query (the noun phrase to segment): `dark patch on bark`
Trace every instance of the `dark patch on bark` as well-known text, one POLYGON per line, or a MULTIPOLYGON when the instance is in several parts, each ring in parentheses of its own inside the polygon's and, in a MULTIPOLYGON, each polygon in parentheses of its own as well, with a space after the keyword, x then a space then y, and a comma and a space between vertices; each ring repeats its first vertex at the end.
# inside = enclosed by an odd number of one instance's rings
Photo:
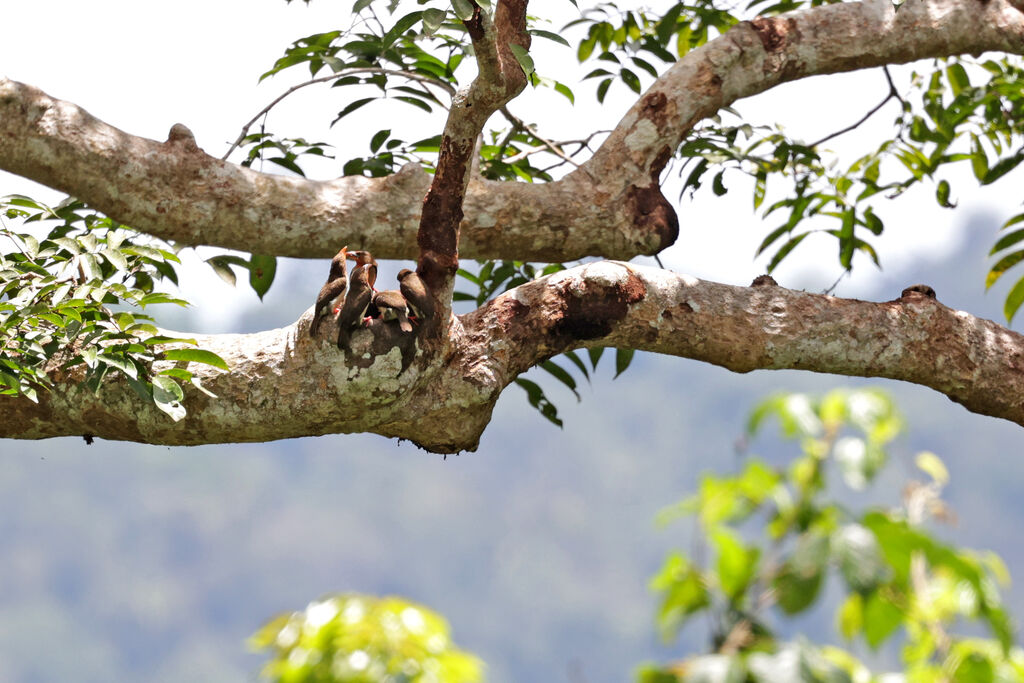
POLYGON ((758 17, 749 22, 757 34, 766 52, 778 52, 784 49, 790 41, 791 37, 799 37, 795 22, 792 18, 774 17, 758 17))
POLYGON ((438 168, 430 188, 424 200, 417 240, 420 251, 418 272, 428 287, 433 290, 441 290, 447 278, 453 276, 458 266, 457 242, 459 225, 463 219, 464 180, 466 169, 473 151, 472 145, 456 145, 448 135, 441 142, 438 168))
POLYGON ((608 287, 587 283, 583 293, 568 291, 569 284, 564 285, 561 292, 562 308, 552 316, 551 334, 564 343, 570 343, 574 341, 594 339, 608 335, 613 331, 613 324, 625 318, 631 305, 643 299, 647 292, 646 287, 642 280, 631 272, 625 282, 608 287))
POLYGON ((654 253, 660 252, 675 242, 679 234, 679 225, 678 218, 674 209, 662 193, 659 185, 656 181, 647 187, 632 186, 626 193, 626 204, 633 217, 634 223, 646 232, 653 232, 659 235, 660 241, 658 246, 654 253))
POLYGON ((472 18, 463 22, 471 38, 474 42, 483 39, 485 33, 483 27, 480 6, 475 6, 472 18))
POLYGON ((657 127, 661 129, 665 126, 667 114, 666 109, 668 102, 666 95, 661 92, 651 92, 643 97, 640 102, 641 108, 641 116, 646 119, 650 120, 657 127))
POLYGON ((752 287, 771 286, 778 286, 778 284, 773 277, 767 274, 762 275, 758 276, 753 280, 751 285, 752 287))
MULTIPOLYGON (((399 330, 398 321, 385 321, 378 318, 369 320, 357 329, 367 329, 373 334, 368 350, 361 343, 359 347, 360 351, 348 353, 345 358, 348 365, 365 369, 370 367, 378 356, 386 354, 394 348, 399 348, 402 359, 399 375, 406 371, 416 357, 416 341, 419 329, 414 329, 413 333, 406 333, 399 330), (364 356, 366 351, 370 353, 369 357, 364 356)), ((353 331, 353 337, 358 331, 353 331)))
POLYGON ((530 308, 516 299, 508 298, 503 298, 495 307, 494 315, 498 324, 507 329, 512 321, 514 319, 525 314, 530 308))

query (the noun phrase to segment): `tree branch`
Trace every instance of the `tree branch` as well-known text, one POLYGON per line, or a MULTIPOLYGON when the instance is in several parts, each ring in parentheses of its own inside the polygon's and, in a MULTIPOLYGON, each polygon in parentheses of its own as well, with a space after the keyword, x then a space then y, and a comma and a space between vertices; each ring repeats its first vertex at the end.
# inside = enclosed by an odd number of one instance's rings
POLYGON ((472 161, 476 153, 476 142, 489 118, 523 90, 526 84, 526 76, 510 48, 511 43, 528 50, 531 38, 526 31, 526 13, 528 0, 502 0, 497 4, 493 24, 486 13, 477 5, 472 19, 463 22, 472 39, 478 65, 478 75, 469 86, 454 96, 442 136, 437 167, 432 183, 424 199, 417 239, 419 249, 418 272, 437 300, 440 321, 446 320, 450 313, 453 285, 458 266, 459 229, 463 219, 463 203, 473 171, 472 161))
MULTIPOLYGON (((681 58, 644 94, 589 161, 557 183, 535 184, 474 180, 467 189, 459 245, 463 257, 563 261, 590 255, 627 257, 658 252, 675 241, 679 227, 674 212, 658 188, 658 174, 691 127, 723 106, 795 78, 988 50, 1024 54, 1024 14, 1009 0, 906 0, 895 14, 888 2, 841 3, 743 24, 681 58)), ((188 245, 205 244, 285 256, 330 257, 339 244, 356 242, 383 258, 414 258, 418 253, 416 238, 422 199, 431 179, 413 165, 383 180, 355 177, 318 181, 260 173, 215 159, 201 151, 135 137, 103 123, 72 104, 50 98, 35 88, 0 78, 0 168, 72 194, 119 221, 154 235, 188 245)))
POLYGON ((929 386, 974 412, 1024 423, 1024 337, 993 323, 947 307, 914 288, 897 300, 875 303, 796 291, 770 284, 740 287, 709 282, 659 269, 614 262, 596 262, 544 277, 501 295, 473 313, 449 319, 449 351, 423 367, 408 363, 415 338, 377 320, 354 333, 351 367, 343 366, 331 342, 309 339, 310 310, 292 327, 253 334, 199 336, 200 347, 219 353, 233 369, 226 374, 204 366, 190 367, 219 398, 187 391, 187 417, 176 424, 151 404, 143 404, 123 380, 106 381, 97 395, 69 383, 41 396, 38 404, 21 397, 0 400, 0 437, 29 438, 90 434, 103 438, 172 445, 269 440, 330 433, 368 432, 409 439, 430 450, 444 453, 475 449, 500 392, 522 372, 554 354, 590 346, 619 346, 705 361, 740 373, 758 369, 798 369, 846 375, 897 379, 929 386))

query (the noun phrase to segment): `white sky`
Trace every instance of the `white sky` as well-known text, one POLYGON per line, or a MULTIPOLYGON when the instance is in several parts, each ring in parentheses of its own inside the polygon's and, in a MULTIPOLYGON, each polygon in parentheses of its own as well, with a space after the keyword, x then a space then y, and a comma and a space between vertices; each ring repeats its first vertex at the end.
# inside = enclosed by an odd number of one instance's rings
MULTIPOLYGON (((214 156, 221 156, 247 120, 303 74, 285 75, 257 84, 257 78, 298 37, 348 26, 351 0, 314 0, 310 6, 278 0, 181 0, 171 4, 105 0, 39 0, 4 4, 4 38, 0 43, 0 73, 83 107, 102 120, 133 134, 164 140, 171 125, 184 122, 195 134, 199 145, 214 156)), ((682 231, 678 243, 661 256, 666 267, 714 280, 745 285, 764 270, 764 260, 752 261, 756 245, 779 221, 764 222, 752 213, 749 189, 741 189, 740 177, 726 180, 732 190, 722 201, 707 191, 678 205, 682 231)), ((884 96, 887 87, 880 70, 837 77, 822 77, 791 84, 735 105, 755 123, 783 122, 794 137, 811 140, 855 122, 884 96)), ((886 235, 876 242, 888 274, 917 259, 944 254, 965 238, 958 229, 969 214, 986 209, 1006 218, 1019 210, 1018 197, 1008 196, 1005 182, 996 189, 960 197, 959 211, 939 210, 929 188, 875 209, 886 221, 886 235)), ((339 159, 368 152, 368 139, 377 129, 392 127, 407 140, 436 133, 441 127, 404 106, 371 104, 329 131, 325 124, 354 96, 341 90, 312 87, 292 97, 270 115, 269 127, 276 132, 337 145, 339 159)), ((581 131, 611 127, 636 97, 617 85, 602 108, 592 96, 596 80, 577 86, 573 79, 595 65, 577 66, 571 50, 537 39, 533 53, 539 72, 567 82, 577 92, 576 108, 551 91, 527 92, 510 107, 551 137, 578 137, 581 131)), ((782 284, 821 290, 839 274, 833 240, 821 238, 817 247, 807 240, 775 275, 782 284)), ((200 313, 225 331, 230 327, 233 312, 256 298, 246 285, 232 291, 204 267, 182 273, 185 297, 217 288, 216 302, 200 313)), ((854 144, 869 138, 866 149, 879 144, 896 112, 892 103, 867 125, 833 143, 836 150, 855 150, 854 144)), ((62 195, 0 172, 0 194, 25 193, 53 202, 62 195)), ((857 296, 877 274, 874 267, 861 258, 852 280, 844 281, 836 293, 857 296)), ((570 2, 533 3, 533 11, 555 13, 552 31, 574 16, 570 2)), ((326 167, 307 166, 308 175, 328 177, 341 171, 326 167)), ((666 196, 675 201, 678 183, 666 182, 666 196)), ((972 187, 968 172, 961 189, 972 187)), ((296 318, 306 306, 296 303, 296 318)))

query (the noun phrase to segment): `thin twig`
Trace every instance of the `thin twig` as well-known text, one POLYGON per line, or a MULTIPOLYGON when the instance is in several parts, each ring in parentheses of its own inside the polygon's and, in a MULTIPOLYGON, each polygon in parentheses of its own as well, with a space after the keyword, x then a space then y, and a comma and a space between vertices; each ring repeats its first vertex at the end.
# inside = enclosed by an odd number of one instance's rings
POLYGON ((826 288, 822 293, 826 295, 831 295, 838 285, 846 276, 850 274, 850 270, 844 270, 840 275, 833 283, 830 287, 826 288))
POLYGON ((336 80, 345 76, 363 73, 368 73, 398 76, 436 86, 442 89, 451 97, 455 95, 455 89, 447 83, 414 73, 402 70, 394 70, 377 67, 347 68, 328 76, 318 77, 291 87, 271 102, 243 126, 240 134, 221 159, 226 160, 230 155, 243 141, 252 125, 262 116, 266 115, 270 110, 284 99, 296 91, 307 86, 319 83, 336 80))
POLYGON ((899 94, 891 77, 888 67, 883 67, 884 72, 890 88, 889 92, 882 101, 855 123, 847 127, 826 136, 808 145, 812 148, 841 135, 856 129, 882 108, 890 99, 896 99, 902 103, 903 101, 899 94))
POLYGON ((524 131, 528 132, 540 141, 547 149, 560 158, 578 168, 581 166, 563 151, 559 146, 541 136, 536 130, 514 115, 513 116, 506 106, 499 109, 510 123, 524 131))

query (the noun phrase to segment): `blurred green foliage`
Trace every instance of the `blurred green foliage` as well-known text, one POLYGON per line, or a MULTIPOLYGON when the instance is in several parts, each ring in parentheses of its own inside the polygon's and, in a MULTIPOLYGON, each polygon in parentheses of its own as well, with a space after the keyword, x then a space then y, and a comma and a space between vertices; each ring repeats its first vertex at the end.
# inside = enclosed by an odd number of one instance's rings
POLYGON ((250 639, 253 649, 271 651, 271 661, 264 667, 263 676, 277 683, 476 683, 482 680, 483 666, 477 658, 456 648, 451 640, 449 626, 443 618, 423 606, 395 597, 380 598, 350 594, 327 596, 311 604, 303 611, 280 615, 267 624, 250 639))
POLYGON ((869 390, 836 390, 818 399, 802 394, 781 394, 763 401, 752 413, 746 435, 753 438, 771 418, 779 423, 783 438, 798 445, 794 460, 778 467, 751 456, 735 476, 705 475, 696 494, 663 511, 662 522, 685 516, 696 519, 702 541, 697 552, 671 552, 650 585, 661 595, 657 620, 662 636, 669 641, 697 617, 705 616, 713 624, 709 654, 686 657, 669 665, 645 665, 637 675, 642 683, 688 682, 714 683, 893 682, 924 683, 1024 681, 1024 651, 1014 645, 1012 627, 998 591, 1010 578, 999 557, 944 544, 930 528, 929 521, 949 519, 952 513, 939 497, 950 476, 938 455, 923 451, 914 460, 924 479, 908 481, 898 506, 857 509, 842 501, 842 487, 859 493, 873 481, 888 461, 887 447, 901 430, 902 422, 886 394, 869 390), (821 636, 784 640, 776 623, 820 605, 828 575, 834 575, 845 594, 835 616, 838 631, 849 641, 862 640, 874 649, 895 638, 901 643, 902 672, 875 676, 851 652, 819 643, 821 636))

